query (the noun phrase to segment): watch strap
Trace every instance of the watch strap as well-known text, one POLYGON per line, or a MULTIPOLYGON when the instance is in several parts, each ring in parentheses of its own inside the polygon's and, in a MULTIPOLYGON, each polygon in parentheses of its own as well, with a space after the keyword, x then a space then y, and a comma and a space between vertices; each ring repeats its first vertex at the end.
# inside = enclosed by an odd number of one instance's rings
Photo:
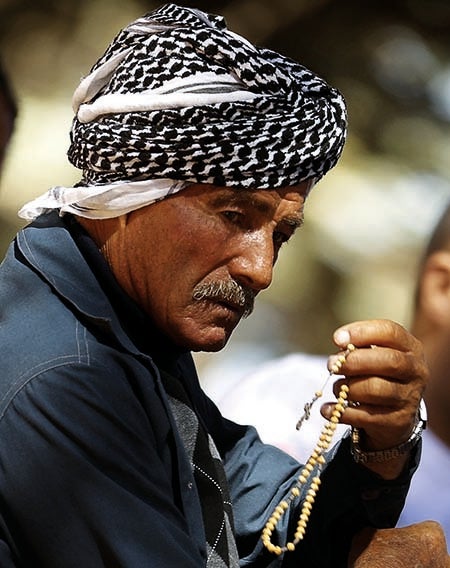
POLYGON ((354 460, 358 463, 382 463, 399 457, 407 453, 417 444, 421 437, 423 431, 426 426, 426 409, 422 399, 414 427, 408 439, 404 442, 396 446, 387 449, 374 451, 365 451, 361 449, 360 442, 360 430, 355 427, 352 428, 351 435, 351 452, 354 460))

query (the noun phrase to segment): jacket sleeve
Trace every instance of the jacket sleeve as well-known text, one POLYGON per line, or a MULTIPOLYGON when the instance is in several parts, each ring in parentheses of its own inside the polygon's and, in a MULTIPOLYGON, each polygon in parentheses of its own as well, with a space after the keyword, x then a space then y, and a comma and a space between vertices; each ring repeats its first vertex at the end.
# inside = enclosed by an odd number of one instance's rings
POLYGON ((117 566, 130 568, 167 567, 199 568, 205 564, 205 552, 192 530, 203 531, 203 527, 193 527, 184 509, 196 512, 198 500, 188 471, 180 474, 172 431, 157 389, 147 380, 147 392, 135 392, 143 386, 129 384, 126 368, 105 368, 91 360, 89 364, 62 365, 35 376, 14 393, 0 420, 0 557, 1 567, 24 566, 44 566, 48 568, 96 568, 117 566), (180 497, 180 479, 185 475, 186 496, 180 497), (144 396, 151 406, 151 413, 138 400, 144 396))
MULTIPOLYGON (((353 535, 362 528, 368 526, 383 528, 395 526, 403 506, 412 476, 417 467, 420 454, 420 445, 415 449, 408 466, 400 477, 392 481, 386 481, 366 468, 355 463, 351 456, 349 437, 345 438, 328 453, 326 466, 321 476, 322 482, 315 501, 304 539, 294 551, 278 556, 268 553, 263 546, 260 537, 263 527, 277 504, 288 495, 302 468, 296 460, 277 448, 262 443, 254 427, 238 425, 223 418, 214 404, 206 396, 205 406, 211 428, 221 440, 221 448, 232 498, 237 541, 242 566, 257 568, 263 567, 328 568, 346 568, 349 549, 353 535)), ((289 514, 281 518, 274 539, 282 543, 292 540, 303 500, 301 496, 289 514)))

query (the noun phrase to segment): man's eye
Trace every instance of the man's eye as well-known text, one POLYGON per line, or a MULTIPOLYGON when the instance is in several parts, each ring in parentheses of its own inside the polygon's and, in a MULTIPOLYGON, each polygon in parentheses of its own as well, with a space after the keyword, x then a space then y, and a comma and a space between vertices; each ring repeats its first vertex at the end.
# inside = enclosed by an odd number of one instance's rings
POLYGON ((225 211, 221 214, 229 221, 233 223, 237 223, 242 221, 243 216, 241 212, 235 211, 225 211))

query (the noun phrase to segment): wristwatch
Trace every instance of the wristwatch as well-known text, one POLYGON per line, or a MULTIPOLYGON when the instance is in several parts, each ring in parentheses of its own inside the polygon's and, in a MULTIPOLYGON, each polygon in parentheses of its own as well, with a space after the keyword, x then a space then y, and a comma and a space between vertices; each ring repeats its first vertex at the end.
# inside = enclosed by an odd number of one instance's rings
POLYGON ((353 459, 358 463, 380 463, 394 459, 409 452, 417 443, 421 437, 422 431, 426 428, 427 414, 425 403, 422 398, 418 411, 415 424, 411 434, 406 441, 394 447, 382 450, 374 451, 363 451, 360 446, 360 433, 358 428, 353 427, 351 433, 351 451, 353 459))

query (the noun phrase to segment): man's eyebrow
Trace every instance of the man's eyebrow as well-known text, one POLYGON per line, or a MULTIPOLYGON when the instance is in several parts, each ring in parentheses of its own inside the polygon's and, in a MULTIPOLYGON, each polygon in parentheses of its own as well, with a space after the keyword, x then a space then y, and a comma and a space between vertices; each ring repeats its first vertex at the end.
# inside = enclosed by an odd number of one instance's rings
POLYGON ((250 201, 254 206, 258 207, 258 203, 255 203, 254 197, 254 192, 245 190, 230 190, 215 196, 212 200, 212 204, 219 207, 227 205, 246 204, 250 201))
POLYGON ((227 193, 219 195, 212 200, 213 205, 218 207, 235 205, 233 206, 247 206, 249 205, 256 210, 264 214, 268 214, 271 210, 271 206, 263 200, 258 199, 255 190, 230 190, 230 193, 227 193))
POLYGON ((294 215, 296 216, 292 216, 286 217, 280 220, 280 224, 285 224, 292 228, 295 232, 295 230, 301 228, 304 223, 304 219, 303 215, 294 215))
MULTIPOLYGON (((255 191, 241 190, 237 191, 232 189, 230 193, 219 195, 214 198, 212 202, 215 206, 232 205, 246 204, 250 201, 252 206, 257 210, 263 213, 267 213, 271 208, 264 202, 257 199, 256 200, 255 191)), ((289 225, 294 230, 301 227, 304 221, 303 214, 294 215, 288 216, 280 220, 280 222, 289 225)))

